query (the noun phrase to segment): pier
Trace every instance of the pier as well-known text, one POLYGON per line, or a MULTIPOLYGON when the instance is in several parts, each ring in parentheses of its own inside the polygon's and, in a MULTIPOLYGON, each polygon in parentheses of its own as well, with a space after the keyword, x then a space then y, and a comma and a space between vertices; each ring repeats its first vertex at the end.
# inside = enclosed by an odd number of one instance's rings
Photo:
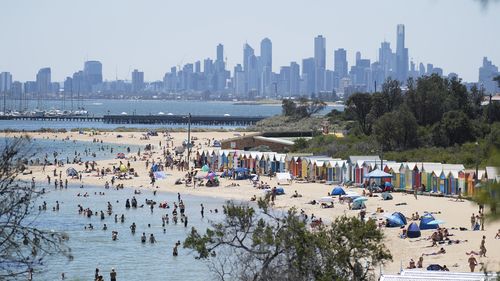
MULTIPOLYGON (((186 125, 189 123, 189 119, 187 115, 106 115, 102 116, 0 116, 0 120, 18 120, 41 121, 70 122, 102 122, 108 124, 150 124, 181 125, 186 125)), ((215 126, 246 126, 253 125, 259 121, 264 119, 267 117, 259 116, 224 116, 198 115, 192 115, 190 121, 192 125, 215 126)))

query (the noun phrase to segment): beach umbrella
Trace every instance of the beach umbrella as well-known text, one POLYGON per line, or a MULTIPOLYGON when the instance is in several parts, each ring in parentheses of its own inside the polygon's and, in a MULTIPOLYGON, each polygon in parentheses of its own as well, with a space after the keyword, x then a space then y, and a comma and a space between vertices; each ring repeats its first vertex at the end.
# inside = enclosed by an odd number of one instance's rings
POLYGON ((359 197, 355 199, 354 198, 353 202, 359 202, 357 201, 363 202, 368 200, 368 198, 364 197, 359 197))
POLYGON ((445 222, 445 221, 437 219, 433 220, 427 223, 427 224, 432 225, 437 225, 444 224, 445 222))
POLYGON ((373 171, 365 175, 364 174, 364 178, 388 178, 392 177, 392 174, 387 173, 379 169, 377 169, 373 171))

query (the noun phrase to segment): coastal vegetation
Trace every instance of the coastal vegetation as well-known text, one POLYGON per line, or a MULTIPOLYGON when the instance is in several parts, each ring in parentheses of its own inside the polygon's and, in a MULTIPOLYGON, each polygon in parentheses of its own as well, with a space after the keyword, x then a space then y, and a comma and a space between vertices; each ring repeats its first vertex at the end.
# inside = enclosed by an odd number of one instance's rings
POLYGON ((257 281, 274 280, 373 280, 374 268, 393 259, 383 242, 383 234, 373 220, 363 221, 355 217, 342 216, 335 218, 330 225, 324 226, 320 223, 313 229, 309 228, 302 214, 293 208, 285 211, 270 210, 269 200, 261 199, 258 203, 258 209, 248 205, 229 202, 224 206, 224 217, 222 221, 213 222, 204 234, 193 228, 184 242, 184 247, 194 250, 197 254, 197 258, 208 260, 212 271, 218 280, 252 280, 257 281))
POLYGON ((37 227, 37 212, 34 207, 35 202, 44 192, 35 188, 35 184, 22 181, 17 177, 25 170, 25 164, 21 159, 29 156, 29 140, 24 137, 8 142, 3 149, 0 163, 0 280, 25 280, 26 274, 40 269, 48 255, 59 254, 71 259, 71 252, 66 243, 68 237, 63 233, 52 231, 46 231, 37 227))
POLYGON ((381 93, 356 93, 347 98, 345 112, 333 111, 327 115, 330 125, 341 126, 345 135, 344 139, 330 135, 319 136, 307 141, 299 140, 294 147, 294 151, 309 152, 337 157, 344 157, 355 154, 384 154, 385 158, 397 161, 418 161, 450 163, 462 163, 469 167, 488 165, 492 149, 500 146, 500 104, 493 102, 482 104, 487 96, 481 88, 472 85, 470 90, 456 77, 449 79, 435 75, 431 75, 408 81, 408 88, 405 92, 398 81, 389 79, 383 84, 381 93))

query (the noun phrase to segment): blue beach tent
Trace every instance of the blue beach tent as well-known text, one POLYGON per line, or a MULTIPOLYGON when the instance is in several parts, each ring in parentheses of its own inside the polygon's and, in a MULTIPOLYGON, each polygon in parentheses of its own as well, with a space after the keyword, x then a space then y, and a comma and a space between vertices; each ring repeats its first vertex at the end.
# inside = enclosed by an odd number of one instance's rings
POLYGON ((332 197, 333 196, 340 195, 344 195, 346 194, 344 190, 343 191, 342 187, 338 186, 334 188, 333 189, 331 192, 332 197))
POLYGON ((399 212, 395 212, 391 215, 394 216, 396 216, 400 218, 403 223, 403 225, 406 225, 407 223, 406 217, 401 213, 399 212))
POLYGON ((427 213, 421 217, 420 224, 420 229, 422 230, 433 229, 437 229, 439 225, 435 224, 430 224, 428 223, 435 220, 435 219, 431 214, 427 213))
POLYGON ((413 222, 408 226, 407 231, 407 237, 410 238, 417 238, 421 236, 421 232, 419 226, 414 222, 413 222))

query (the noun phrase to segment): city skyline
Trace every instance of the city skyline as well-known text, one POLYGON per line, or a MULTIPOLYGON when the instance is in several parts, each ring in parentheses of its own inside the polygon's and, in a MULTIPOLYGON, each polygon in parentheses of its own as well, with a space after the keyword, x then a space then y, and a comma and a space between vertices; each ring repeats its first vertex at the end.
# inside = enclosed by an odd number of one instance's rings
POLYGON ((130 79, 130 73, 136 68, 144 71, 146 81, 160 80, 172 65, 180 65, 213 56, 213 47, 219 43, 224 44, 228 60, 226 68, 232 70, 241 60, 241 46, 245 41, 256 48, 262 38, 269 37, 273 42, 273 72, 279 72, 279 67, 314 55, 314 49, 309 40, 319 34, 327 38, 326 59, 326 69, 332 69, 334 49, 346 48, 349 65, 354 65, 355 52, 359 51, 373 61, 378 57, 378 45, 384 40, 390 42, 394 51, 396 46, 394 26, 401 23, 406 25, 406 47, 411 48, 410 59, 418 63, 432 62, 446 70, 456 72, 466 81, 477 81, 479 68, 484 55, 496 64, 500 61, 499 40, 495 28, 500 22, 496 16, 500 10, 500 5, 493 3, 486 10, 476 1, 463 1, 456 5, 449 5, 452 1, 417 1, 406 3, 391 0, 382 2, 358 1, 352 3, 319 1, 313 5, 294 1, 287 2, 287 6, 257 0, 242 11, 228 1, 221 1, 217 4, 192 1, 188 3, 166 3, 159 1, 146 1, 149 5, 119 1, 107 1, 103 3, 96 1, 74 1, 70 4, 63 1, 52 1, 50 5, 31 0, 28 6, 14 2, 1 5, 8 12, 0 21, 1 26, 16 27, 6 29, 4 35, 11 42, 22 42, 22 44, 3 44, 0 48, 0 71, 10 71, 16 80, 30 80, 41 67, 52 66, 53 81, 62 81, 86 60, 100 60, 104 66, 103 75, 105 80, 130 79), (303 16, 315 11, 316 15, 303 22, 303 16), (449 14, 446 21, 438 21, 444 14, 449 14), (72 9, 83 11, 75 14, 72 9), (376 20, 383 15, 384 21, 376 20), (197 9, 191 9, 194 2, 197 9))

